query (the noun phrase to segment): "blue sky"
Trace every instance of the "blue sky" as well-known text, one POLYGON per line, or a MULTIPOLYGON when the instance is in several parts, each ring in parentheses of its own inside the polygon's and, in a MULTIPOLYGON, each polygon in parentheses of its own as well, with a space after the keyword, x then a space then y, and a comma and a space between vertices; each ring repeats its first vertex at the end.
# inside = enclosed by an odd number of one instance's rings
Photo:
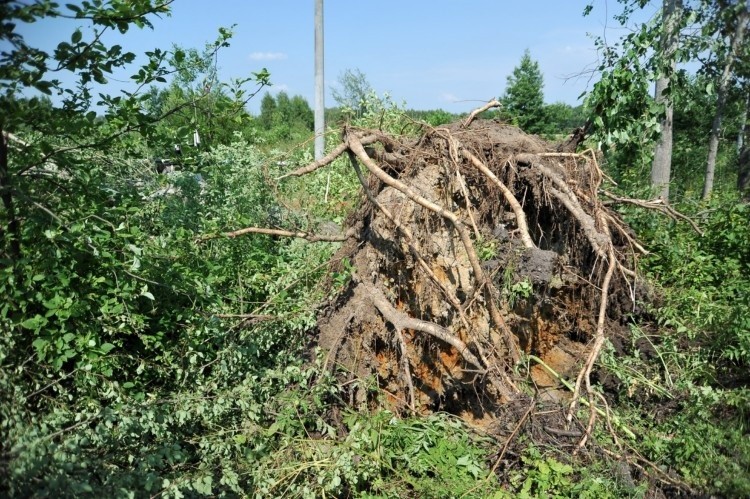
MULTIPOLYGON (((507 78, 528 48, 545 76, 545 101, 560 101, 575 105, 579 95, 593 84, 588 75, 578 76, 596 65, 597 56, 591 35, 606 35, 610 42, 620 37, 624 31, 610 18, 621 9, 615 0, 593 0, 594 9, 591 15, 583 18, 582 11, 587 2, 551 0, 504 1, 500 0, 325 0, 325 58, 326 106, 334 105, 330 91, 345 68, 358 68, 366 75, 373 88, 380 93, 387 92, 398 102, 405 101, 408 108, 423 109, 441 108, 453 112, 468 111, 503 93, 507 78)), ((219 27, 236 25, 230 47, 221 51, 218 62, 222 79, 245 77, 265 66, 270 72, 273 85, 268 91, 301 95, 313 103, 314 0, 174 0, 171 16, 153 20, 155 30, 135 30, 123 37, 113 33, 105 42, 122 44, 126 49, 138 53, 158 47, 169 48, 174 43, 184 47, 202 48, 206 42, 215 39, 219 27)), ((18 29, 31 43, 51 49, 77 26, 86 27, 79 21, 50 20, 30 25, 20 25, 18 29)), ((645 20, 659 9, 657 4, 641 13, 645 20)), ((257 111, 260 98, 250 104, 251 110, 257 111)), ((113 87, 121 84, 112 80, 113 87)))

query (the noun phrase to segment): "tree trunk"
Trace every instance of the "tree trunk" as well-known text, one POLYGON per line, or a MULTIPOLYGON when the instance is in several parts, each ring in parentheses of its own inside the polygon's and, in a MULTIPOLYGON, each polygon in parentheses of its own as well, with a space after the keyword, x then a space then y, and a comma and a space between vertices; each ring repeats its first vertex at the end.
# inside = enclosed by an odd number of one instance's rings
POLYGON ((740 119, 739 128, 737 139, 737 152, 738 156, 741 155, 744 149, 745 141, 745 137, 748 132, 748 127, 747 116, 750 109, 750 86, 745 82, 746 95, 740 119))
POLYGON ((717 154, 719 142, 719 137, 732 71, 734 60, 742 45, 750 14, 746 8, 744 8, 737 21, 736 29, 720 80, 717 92, 717 98, 716 111, 712 126, 709 142, 709 150, 707 162, 704 186, 702 194, 702 199, 707 200, 710 196, 713 189, 717 154))
MULTIPOLYGON (((750 128, 748 124, 747 116, 750 111, 750 89, 749 87, 747 93, 741 118, 740 128, 737 139, 738 167, 737 188, 745 200, 750 200, 750 148, 747 147, 747 137, 750 132, 750 128)), ((747 81, 745 85, 747 88, 747 81)))
POLYGON ((679 37, 679 21, 682 15, 683 7, 682 0, 663 0, 663 20, 664 28, 662 44, 663 69, 656 82, 655 95, 656 102, 665 104, 665 113, 660 123, 661 127, 661 136, 656 145, 654 158, 651 171, 651 186, 659 192, 659 196, 663 201, 668 201, 673 139, 673 103, 672 98, 664 93, 669 87, 671 76, 675 69, 675 53, 678 47, 679 37))

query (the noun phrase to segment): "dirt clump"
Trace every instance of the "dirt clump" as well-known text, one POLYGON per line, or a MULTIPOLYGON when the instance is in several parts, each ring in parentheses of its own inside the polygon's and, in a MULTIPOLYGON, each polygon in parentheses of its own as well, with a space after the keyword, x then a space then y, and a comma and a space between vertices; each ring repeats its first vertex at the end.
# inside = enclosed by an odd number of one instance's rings
POLYGON ((632 310, 635 256, 640 248, 617 214, 598 199, 603 177, 593 153, 558 152, 558 147, 505 124, 473 118, 437 128, 427 127, 418 137, 399 137, 368 129, 344 128, 341 145, 323 159, 289 174, 302 175, 326 166, 339 156, 347 156, 362 185, 362 201, 344 225, 348 238, 332 261, 349 263, 352 278, 345 290, 320 310, 316 342, 327 353, 326 366, 337 373, 352 405, 369 406, 386 403, 394 409, 422 413, 441 410, 457 414, 472 422, 496 420, 506 405, 523 396, 515 369, 522 357, 530 362, 530 380, 554 402, 573 400, 589 385, 591 369, 606 336, 621 326, 621 318, 632 310), (573 393, 561 384, 567 378, 574 387, 573 393))

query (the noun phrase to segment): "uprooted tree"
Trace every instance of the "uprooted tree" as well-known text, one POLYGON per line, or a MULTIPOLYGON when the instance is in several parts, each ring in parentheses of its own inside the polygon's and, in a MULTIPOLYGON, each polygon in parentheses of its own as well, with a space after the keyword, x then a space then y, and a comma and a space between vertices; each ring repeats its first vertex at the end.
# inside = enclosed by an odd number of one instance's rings
MULTIPOLYGON (((372 404, 374 392, 384 393, 390 406, 421 413, 444 409, 468 419, 490 417, 521 394, 512 369, 524 354, 535 361, 531 380, 550 397, 569 404, 568 421, 581 399, 593 409, 580 444, 584 443, 597 415, 591 384, 592 368, 608 334, 622 330, 625 317, 633 310, 637 255, 645 252, 615 212, 599 198, 601 194, 623 202, 602 188, 604 177, 593 152, 566 152, 516 128, 476 118, 478 112, 498 103, 490 103, 462 122, 437 128, 426 127, 419 137, 397 137, 375 130, 346 127, 342 134, 342 143, 324 158, 281 177, 303 176, 324 167, 346 154, 362 186, 362 201, 346 222, 345 236, 327 236, 279 231, 273 234, 344 242, 332 263, 340 272, 345 261, 352 277, 343 291, 320 310, 317 343, 327 353, 326 366, 337 373, 353 405, 372 404), (571 394, 553 390, 563 376, 576 379, 571 394)), ((248 229, 226 235, 269 231, 263 229, 248 229)))

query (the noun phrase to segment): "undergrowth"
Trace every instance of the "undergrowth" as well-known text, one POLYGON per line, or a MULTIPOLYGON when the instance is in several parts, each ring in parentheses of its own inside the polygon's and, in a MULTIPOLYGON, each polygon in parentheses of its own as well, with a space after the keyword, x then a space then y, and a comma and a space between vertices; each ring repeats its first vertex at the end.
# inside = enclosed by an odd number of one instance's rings
POLYGON ((642 268, 662 298, 649 308, 658 329, 633 327, 631 343, 618 351, 606 352, 601 362, 606 372, 618 379, 617 410, 640 437, 637 448, 647 459, 667 472, 674 472, 695 490, 735 497, 750 495, 750 391, 747 370, 750 359, 750 267, 750 207, 731 196, 718 196, 709 204, 679 206, 684 213, 699 221, 703 234, 698 234, 688 224, 669 222, 654 213, 628 209, 624 214, 651 252, 642 262, 642 268))

